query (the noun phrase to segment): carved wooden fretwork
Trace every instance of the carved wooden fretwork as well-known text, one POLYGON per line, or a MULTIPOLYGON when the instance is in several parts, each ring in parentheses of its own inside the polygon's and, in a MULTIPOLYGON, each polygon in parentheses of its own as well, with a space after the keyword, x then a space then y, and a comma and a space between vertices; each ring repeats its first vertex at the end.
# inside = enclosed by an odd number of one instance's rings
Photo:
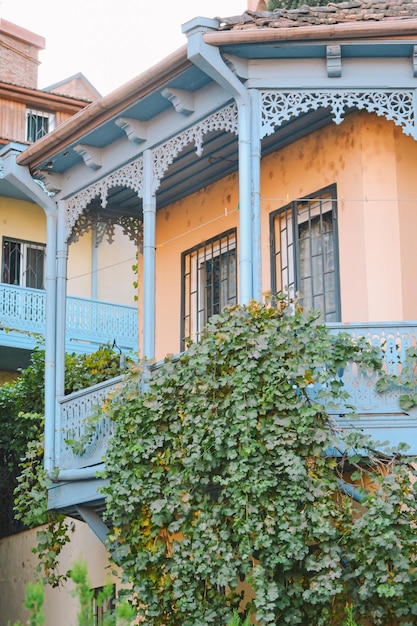
MULTIPOLYGON (((116 187, 126 187, 130 188, 137 193, 138 197, 143 197, 143 157, 140 158, 128 164, 106 176, 66 201, 66 213, 65 228, 66 240, 70 239, 72 231, 80 217, 92 200, 98 197, 100 198, 102 209, 106 208, 109 189, 116 187)), ((87 231, 79 231, 79 235, 87 231)))
MULTIPOLYGON (((96 198, 100 198, 102 209, 106 208, 109 189, 116 187, 128 187, 137 193, 138 197, 143 197, 143 156, 137 159, 106 176, 72 197, 66 201, 65 233, 67 241, 75 241, 84 233, 91 229, 92 223, 88 215, 82 215, 90 203, 96 198)), ((180 152, 190 143, 194 143, 197 155, 201 157, 203 150, 203 141, 204 135, 210 132, 221 130, 238 134, 237 104, 232 104, 215 113, 156 148, 152 150, 153 169, 152 174, 152 193, 158 189, 164 174, 180 152)), ((106 218, 101 214, 100 220, 105 222, 106 218)))
POLYGON ((106 216, 94 210, 88 210, 81 213, 72 229, 71 234, 67 243, 73 243, 79 240, 80 237, 95 228, 97 232, 97 242, 99 243, 105 238, 109 244, 113 243, 115 234, 115 226, 119 225, 122 229, 123 234, 133 240, 141 251, 143 243, 143 227, 142 220, 133 217, 125 216, 106 216))
POLYGON ((262 91, 261 96, 262 107, 261 126, 261 138, 270 135, 285 122, 300 115, 319 108, 330 108, 332 113, 333 121, 338 124, 342 121, 346 111, 353 108, 375 113, 386 118, 402 128, 403 133, 417 139, 417 132, 415 123, 414 100, 414 90, 386 90, 374 89, 370 90, 311 90, 262 91))
POLYGON ((158 189, 164 174, 181 151, 190 143, 194 143, 197 156, 201 156, 203 152, 203 141, 204 135, 210 132, 221 130, 237 134, 238 130, 238 120, 237 105, 234 103, 203 120, 194 126, 168 141, 153 150, 153 176, 154 192, 158 189))

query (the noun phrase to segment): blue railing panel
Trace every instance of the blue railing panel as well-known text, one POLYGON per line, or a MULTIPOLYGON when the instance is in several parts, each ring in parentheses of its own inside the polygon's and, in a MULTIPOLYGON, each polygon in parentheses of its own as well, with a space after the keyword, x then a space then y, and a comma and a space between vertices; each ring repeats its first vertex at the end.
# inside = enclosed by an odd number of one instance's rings
MULTIPOLYGON (((78 297, 67 296, 66 326, 66 351, 90 352, 102 344, 116 342, 121 349, 136 352, 138 348, 138 312, 136 307, 78 297)), ((45 336, 46 298, 45 291, 0 283, 0 323, 1 331, 0 344, 19 348, 32 349, 36 344, 36 340, 33 335, 45 336)))
MULTIPOLYGON (((354 365, 349 365, 343 373, 343 380, 346 391, 350 394, 352 403, 357 409, 357 417, 353 419, 344 417, 346 410, 343 405, 331 410, 341 427, 351 424, 363 429, 379 441, 388 440, 393 446, 403 441, 410 444, 410 453, 417 454, 417 412, 413 411, 406 413, 400 408, 398 400, 401 390, 395 389, 380 394, 375 391, 376 372, 362 372, 354 365)), ((108 395, 122 380, 114 379, 100 385, 73 394, 61 400, 61 420, 56 442, 60 469, 74 469, 88 467, 99 462, 104 456, 111 433, 111 424, 105 416, 99 422, 94 436, 82 455, 76 455, 65 439, 81 438, 85 432, 85 425, 94 407, 103 403, 108 395)), ((384 358, 384 371, 397 374, 404 360, 406 348, 417 344, 417 322, 399 322, 380 324, 338 324, 330 325, 331 333, 348 332, 355 340, 362 336, 373 345, 380 347, 384 358)))

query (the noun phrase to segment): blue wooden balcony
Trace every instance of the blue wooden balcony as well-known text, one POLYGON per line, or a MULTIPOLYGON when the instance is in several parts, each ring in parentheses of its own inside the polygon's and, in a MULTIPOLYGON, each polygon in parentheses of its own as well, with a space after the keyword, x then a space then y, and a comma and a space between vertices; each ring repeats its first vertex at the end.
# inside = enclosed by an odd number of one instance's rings
MULTIPOLYGON (((101 405, 109 393, 123 380, 118 378, 72 394, 61 400, 59 404, 59 422, 55 429, 56 466, 63 470, 64 476, 71 476, 70 480, 58 483, 50 490, 49 501, 50 508, 58 508, 76 515, 76 505, 86 505, 99 510, 104 504, 102 496, 97 492, 97 488, 103 481, 94 478, 95 468, 99 468, 105 457, 108 442, 112 434, 112 423, 104 416, 97 425, 94 434, 82 454, 77 454, 67 440, 80 440, 85 433, 86 421, 91 414, 94 406, 101 405)), ((357 413, 354 419, 345 417, 346 408, 343 404, 331 411, 336 421, 342 426, 348 427, 352 424, 370 434, 378 441, 388 441, 393 445, 403 442, 409 444, 409 454, 417 454, 417 411, 404 412, 399 405, 400 389, 391 389, 383 393, 376 392, 375 384, 379 374, 360 371, 353 363, 342 373, 345 390, 349 392, 352 404, 356 407, 357 413)), ((381 348, 384 356, 384 371, 393 374, 398 373, 405 358, 405 353, 408 347, 416 346, 417 340, 417 322, 399 322, 401 323, 336 324, 330 325, 331 333, 348 332, 354 339, 364 336, 368 342, 381 348)))
MULTIPOLYGON (((137 307, 83 298, 69 296, 67 300, 66 323, 66 352, 87 353, 92 352, 105 343, 115 343, 124 351, 138 352, 138 330, 137 307)), ((9 359, 13 359, 13 351, 20 351, 27 356, 45 335, 46 295, 45 291, 0 283, 0 344, 3 348, 3 352, 9 354, 9 359)), ((25 365, 24 358, 20 367, 25 365)))

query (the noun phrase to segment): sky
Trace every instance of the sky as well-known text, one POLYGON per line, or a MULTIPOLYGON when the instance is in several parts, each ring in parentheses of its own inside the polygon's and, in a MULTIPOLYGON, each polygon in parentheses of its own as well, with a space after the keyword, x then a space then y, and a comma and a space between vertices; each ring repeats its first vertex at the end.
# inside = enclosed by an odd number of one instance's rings
POLYGON ((45 38, 47 47, 39 55, 40 62, 38 87, 42 89, 61 81, 81 71, 101 94, 105 95, 143 72, 186 43, 186 37, 182 33, 180 25, 197 16, 212 18, 218 16, 223 17, 242 14, 248 6, 247 0, 43 0, 37 3, 32 0, 0 0, 0 18, 16 24, 45 38))

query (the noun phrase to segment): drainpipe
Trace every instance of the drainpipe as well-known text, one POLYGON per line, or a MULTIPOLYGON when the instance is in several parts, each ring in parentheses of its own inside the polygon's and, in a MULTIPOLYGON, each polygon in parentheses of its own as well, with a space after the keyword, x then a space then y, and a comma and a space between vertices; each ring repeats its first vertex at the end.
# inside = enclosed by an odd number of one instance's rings
POLYGON ((188 39, 188 58, 199 68, 233 96, 238 108, 239 198, 240 207, 239 226, 239 298, 241 304, 246 304, 254 297, 252 267, 259 260, 253 258, 252 239, 251 190, 251 135, 250 98, 246 88, 226 64, 222 58, 218 48, 206 44, 203 40, 204 33, 218 29, 219 21, 206 18, 197 17, 181 26, 188 39))
POLYGON ((250 89, 249 92, 251 103, 251 143, 252 191, 251 195, 252 199, 252 235, 253 257, 254 261, 253 266, 253 296, 257 301, 261 301, 262 297, 262 265, 261 240, 260 181, 261 148, 260 129, 260 121, 261 117, 260 96, 259 91, 255 89, 250 89))
POLYGON ((339 477, 337 480, 340 491, 346 495, 347 495, 357 502, 361 502, 364 497, 358 490, 355 486, 351 484, 346 482, 339 477))
POLYGON ((57 232, 57 208, 55 200, 45 192, 39 184, 34 181, 27 167, 17 165, 16 158, 26 147, 11 142, 0 153, 3 162, 4 170, 3 177, 17 189, 21 191, 44 210, 46 217, 46 235, 47 253, 45 287, 46 296, 45 327, 48 331, 45 335, 45 456, 45 468, 49 474, 54 465, 55 401, 55 390, 56 348, 55 341, 56 337, 55 326, 56 291, 56 254, 57 232))
POLYGON ((145 150, 143 156, 143 186, 144 190, 143 197, 143 339, 142 343, 143 347, 143 356, 147 359, 153 359, 155 356, 155 287, 156 237, 156 201, 153 176, 153 156, 151 150, 145 150))

